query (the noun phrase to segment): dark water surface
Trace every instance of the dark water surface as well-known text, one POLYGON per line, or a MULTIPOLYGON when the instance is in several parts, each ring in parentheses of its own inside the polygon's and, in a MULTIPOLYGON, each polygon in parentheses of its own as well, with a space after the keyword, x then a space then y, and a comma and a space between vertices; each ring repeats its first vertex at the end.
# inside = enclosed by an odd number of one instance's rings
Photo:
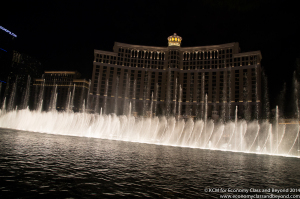
POLYGON ((177 147, 153 145, 119 141, 105 140, 93 138, 64 136, 4 129, 0 129, 0 198, 95 198, 108 198, 119 197, 132 198, 136 197, 167 198, 219 198, 222 193, 216 192, 204 192, 208 188, 238 189, 291 188, 300 188, 300 158, 295 158, 227 152, 177 147))

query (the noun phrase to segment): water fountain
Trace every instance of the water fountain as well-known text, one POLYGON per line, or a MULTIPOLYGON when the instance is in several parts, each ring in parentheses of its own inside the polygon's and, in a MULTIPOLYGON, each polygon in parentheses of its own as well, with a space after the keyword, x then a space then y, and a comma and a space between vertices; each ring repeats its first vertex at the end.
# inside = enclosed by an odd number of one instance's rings
POLYGON ((115 103, 114 112, 117 116, 118 108, 118 93, 119 85, 118 87, 119 83, 119 76, 117 79, 115 93, 115 103))
POLYGON ((8 102, 7 111, 10 111, 14 108, 15 104, 16 89, 17 87, 17 79, 16 77, 16 81, 13 85, 13 88, 8 102))
POLYGON ((181 117, 181 109, 182 95, 182 89, 180 84, 179 88, 179 92, 178 107, 178 119, 179 117, 180 115, 181 117))
POLYGON ((91 85, 91 80, 89 80, 89 87, 87 93, 86 104, 85 108, 87 109, 85 110, 89 110, 90 95, 91 85))
POLYGON ((71 95, 70 88, 68 88, 68 93, 66 103, 66 110, 65 108, 66 112, 68 112, 70 111, 71 95))
POLYGON ((97 88, 96 99, 95 108, 95 112, 98 112, 99 113, 100 108, 99 104, 100 102, 100 90, 101 80, 101 76, 99 73, 98 78, 97 88))
MULTIPOLYGON (((42 85, 40 88, 38 97, 38 101, 36 109, 37 110, 41 112, 43 107, 44 90, 45 83, 45 79, 43 79, 42 85)), ((41 77, 43 78, 43 76, 41 77)))
POLYGON ((0 82, 0 101, 1 99, 1 92, 2 86, 2 82, 0 82))
MULTIPOLYGON (((29 75, 28 76, 26 87, 25 93, 23 95, 23 100, 21 108, 24 109, 26 109, 28 106, 30 91, 30 83, 31 79, 29 75)), ((1 94, 1 90, 0 88, 0 92, 1 94)))
MULTIPOLYGON (((50 103, 49 106, 48 111, 54 111, 56 110, 57 100, 57 85, 55 85, 55 87, 53 89, 52 94, 50 99, 50 103)), ((73 97, 72 95, 71 106, 72 108, 73 106, 73 97)))
POLYGON ((123 103, 123 115, 128 115, 129 109, 128 111, 129 105, 128 107, 129 103, 128 104, 129 98, 128 100, 129 96, 129 92, 130 84, 128 73, 126 75, 125 91, 124 89, 123 93, 124 91, 123 100, 124 98, 123 103))
POLYGON ((174 91, 175 93, 173 102, 174 100, 175 104, 174 102, 173 114, 175 116, 176 115, 176 111, 177 97, 177 77, 175 80, 175 87, 174 91))
MULTIPOLYGON (((133 103, 125 101, 122 105, 128 107, 124 108, 123 115, 117 115, 118 111, 118 88, 115 92, 115 100, 114 113, 108 114, 104 103, 103 111, 100 107, 94 107, 99 110, 92 113, 85 111, 89 106, 89 101, 82 100, 82 111, 78 112, 73 112, 75 93, 74 86, 67 99, 67 111, 63 112, 56 111, 57 91, 57 86, 53 87, 53 91, 51 99, 48 106, 49 110, 46 112, 42 111, 44 84, 44 80, 37 96, 37 106, 33 111, 27 108, 30 83, 27 83, 27 87, 23 104, 19 110, 13 105, 14 94, 16 87, 14 83, 13 90, 7 103, 5 98, 1 107, 0 122, 0 127, 53 134, 91 137, 144 143, 175 146, 239 152, 264 154, 299 157, 299 117, 298 97, 295 103, 297 107, 297 118, 288 124, 281 122, 278 105, 276 108, 276 113, 274 121, 264 120, 258 120, 257 112, 254 120, 246 120, 238 118, 238 107, 235 107, 234 120, 226 120, 222 118, 218 121, 214 121, 208 118, 208 103, 207 94, 202 96, 203 102, 197 111, 203 116, 195 120, 191 118, 185 119, 181 118, 181 113, 182 91, 181 85, 178 86, 178 105, 174 107, 172 116, 167 110, 168 115, 157 117, 156 112, 158 85, 156 85, 156 93, 151 92, 150 107, 144 105, 143 113, 151 113, 138 117, 133 116, 135 105, 135 99, 133 103)), ((148 97, 149 89, 145 86, 145 97, 148 97)), ((129 82, 128 76, 126 91, 128 92, 130 87, 129 82)), ((295 96, 298 96, 298 86, 296 86, 295 92, 295 96)), ((229 105, 222 107, 222 111, 227 110, 229 105)), ((133 81, 133 88, 135 91, 136 81, 133 81)), ((227 117, 228 113, 222 113, 223 117, 227 117)), ((204 84, 204 76, 202 76, 202 81, 204 84)), ((229 101, 223 96, 224 101, 229 101)), ((297 80, 294 85, 298 85, 297 80)), ((107 87, 105 93, 107 95, 107 87)))
POLYGON ((154 106, 154 110, 153 111, 155 117, 157 114, 157 104, 158 98, 157 100, 158 95, 158 91, 159 87, 158 82, 156 85, 156 89, 154 103, 155 103, 154 106))
POLYGON ((137 86, 136 82, 136 78, 133 83, 133 99, 132 97, 133 101, 132 106, 132 110, 129 111, 132 111, 134 114, 136 110, 135 106, 136 107, 135 101, 136 99, 136 84, 137 86))

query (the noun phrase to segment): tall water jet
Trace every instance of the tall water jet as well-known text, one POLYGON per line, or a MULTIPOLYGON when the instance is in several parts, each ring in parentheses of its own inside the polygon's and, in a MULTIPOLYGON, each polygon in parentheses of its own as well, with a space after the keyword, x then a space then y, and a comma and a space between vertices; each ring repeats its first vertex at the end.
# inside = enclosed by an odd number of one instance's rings
MULTIPOLYGON (((207 121, 208 113, 207 115, 208 108, 207 97, 208 97, 206 93, 205 98, 205 104, 204 119, 204 135, 208 134, 207 133, 207 127, 206 129, 207 125, 207 121)), ((202 147, 206 147, 206 144, 205 146, 207 139, 206 141, 206 137, 204 137, 204 146, 202 147)))
POLYGON ((75 85, 74 83, 73 88, 72 95, 71 96, 70 109, 71 111, 74 110, 74 106, 75 92, 75 85))
POLYGON ((43 79, 44 75, 43 77, 42 75, 42 78, 43 80, 40 88, 38 99, 38 104, 36 110, 40 112, 42 111, 43 105, 44 90, 45 84, 45 79, 43 79))
POLYGON ((257 67, 258 67, 256 64, 255 69, 255 79, 256 77, 255 86, 255 93, 256 99, 254 100, 256 100, 255 104, 256 102, 256 106, 255 117, 254 117, 257 121, 259 118, 259 106, 258 102, 259 104, 258 96, 259 98, 258 93, 258 81, 257 83, 258 79, 258 71, 257 67))
POLYGON ((170 100, 171 95, 170 97, 171 94, 170 89, 171 91, 170 87, 171 87, 170 83, 171 85, 171 72, 170 67, 167 73, 168 77, 167 83, 165 84, 167 84, 166 88, 167 86, 166 99, 166 116, 170 116, 170 110, 171 106, 170 108, 171 102, 170 103, 171 98, 170 100))
POLYGON ((92 109, 92 105, 96 104, 95 103, 95 99, 94 94, 93 96, 91 92, 90 94, 89 105, 90 108, 89 111, 94 113, 95 111, 96 110, 92 109))
POLYGON ((202 86, 201 91, 202 91, 201 104, 202 105, 201 112, 201 118, 203 121, 205 117, 204 116, 204 108, 205 102, 204 104, 205 98, 205 75, 206 74, 202 73, 202 79, 201 88, 202 86))
POLYGON ((34 97, 34 105, 33 109, 36 110, 37 110, 38 102, 38 90, 39 86, 37 84, 33 87, 35 88, 34 91, 35 89, 34 94, 35 92, 34 97))
POLYGON ((128 117, 132 116, 131 115, 131 101, 129 104, 129 108, 128 117))
POLYGON ((30 91, 30 83, 31 79, 29 75, 28 76, 26 87, 26 89, 24 95, 22 104, 21 109, 26 109, 28 106, 30 91))
POLYGON ((100 80, 101 82, 101 77, 99 72, 98 79, 97 88, 96 99, 95 108, 95 112, 98 113, 99 111, 100 96, 100 87, 101 83, 100 80))
POLYGON ((245 120, 250 121, 251 117, 251 111, 250 107, 251 109, 249 102, 249 96, 248 79, 248 74, 247 72, 243 72, 243 98, 244 112, 244 116, 245 120))
POLYGON ((53 108, 54 106, 53 111, 56 111, 57 101, 57 97, 58 93, 56 91, 55 97, 53 102, 53 106, 52 106, 53 108))
POLYGON ((278 127, 279 119, 279 113, 278 106, 276 106, 276 111, 275 116, 276 114, 275 118, 276 132, 276 152, 278 155, 279 140, 279 128, 278 130, 279 126, 278 127))
POLYGON ((136 86, 137 82, 136 84, 136 79, 134 79, 133 88, 133 94, 132 101, 133 99, 132 104, 132 112, 135 113, 136 111, 136 86))
POLYGON ((124 98, 123 111, 123 115, 127 115, 128 113, 128 105, 129 91, 130 85, 129 76, 127 72, 126 77, 126 84, 125 89, 124 96, 123 100, 124 98))
POLYGON ((236 139, 237 135, 237 127, 238 113, 238 106, 236 106, 235 111, 235 126, 234 130, 235 140, 234 144, 235 142, 235 150, 237 150, 237 142, 236 144, 237 138, 236 139))
POLYGON ((199 86, 198 87, 196 83, 197 89, 197 93, 196 100, 197 98, 196 103, 197 101, 196 106, 195 115, 198 120, 200 117, 200 109, 199 111, 200 107, 200 99, 201 95, 200 94, 201 90, 199 86))
MULTIPOLYGON (((250 121, 251 117, 250 105, 249 104, 247 97, 245 97, 244 100, 244 116, 245 120, 250 121)), ((248 92, 244 87, 244 92, 248 93, 248 92)))
POLYGON ((117 116, 118 110, 118 96, 119 82, 119 77, 117 77, 116 85, 115 90, 115 103, 114 112, 117 116))
MULTIPOLYGON (((5 97, 6 98, 8 94, 9 90, 9 79, 8 77, 6 84, 4 93, 3 98, 3 102, 5 97)), ((1 99, 0 98, 0 100, 1 100, 1 99)))
POLYGON ((87 98, 86 103, 86 110, 90 111, 89 110, 90 106, 90 94, 91 84, 91 80, 89 80, 89 87, 87 92, 87 96, 86 100, 87 98))
POLYGON ((78 107, 80 111, 81 113, 83 108, 84 103, 83 105, 85 91, 84 86, 85 85, 82 85, 81 90, 80 98, 79 103, 79 107, 78 107))
POLYGON ((152 91, 151 99, 150 112, 150 117, 153 117, 153 93, 152 91))
POLYGON ((148 107, 148 103, 146 102, 147 94, 147 87, 145 84, 144 86, 143 101, 143 116, 145 117, 147 115, 148 107))
POLYGON ((153 112, 154 116, 157 116, 157 107, 158 101, 157 103, 158 99, 158 92, 159 86, 157 82, 155 92, 154 107, 154 111, 153 112))
POLYGON ((2 86, 2 82, 0 82, 0 104, 1 102, 1 92, 2 86))
POLYGON ((57 98, 57 85, 55 85, 55 87, 53 89, 50 101, 49 108, 48 110, 50 111, 54 111, 56 110, 57 98))
POLYGON ((175 80, 175 86, 174 93, 175 91, 174 97, 174 101, 173 99, 174 104, 173 111, 173 116, 177 115, 176 114, 176 110, 177 96, 177 77, 175 80))
POLYGON ((80 112, 85 113, 86 112, 85 105, 85 99, 83 99, 82 107, 82 111, 80 112))
POLYGON ((149 100, 148 96, 149 98, 149 93, 150 89, 149 91, 150 87, 148 85, 148 71, 145 71, 144 87, 143 100, 143 116, 146 116, 148 112, 148 103, 147 101, 149 100))
POLYGON ((190 90, 189 88, 190 92, 189 107, 188 114, 189 112, 189 118, 192 118, 193 112, 193 103, 194 99, 193 101, 194 95, 194 82, 195 82, 194 78, 194 74, 192 72, 190 75, 191 80, 189 81, 191 81, 190 84, 190 90))
MULTIPOLYGON (((263 89, 264 97, 262 98, 263 104, 263 109, 262 113, 264 114, 264 117, 268 122, 270 118, 270 106, 268 90, 268 79, 265 74, 263 70, 262 76, 263 78, 263 89)), ((281 111, 283 110, 282 108, 281 111)))
POLYGON ((224 71, 223 74, 223 82, 222 97, 222 105, 221 120, 224 124, 226 120, 226 114, 227 110, 226 112, 227 96, 227 71, 224 71))
POLYGON ((66 106, 65 104, 66 110, 65 108, 66 112, 70 112, 71 108, 70 110, 71 99, 71 95, 70 88, 69 86, 68 91, 66 102, 66 106))
POLYGON ((104 100, 104 112, 103 110, 104 114, 107 114, 107 102, 108 88, 108 79, 106 79, 105 87, 104 100))
POLYGON ((299 138, 300 124, 299 122, 300 118, 299 101, 299 85, 296 75, 295 71, 294 74, 294 93, 295 103, 296 111, 297 127, 297 132, 296 137, 288 153, 289 154, 290 154, 296 143, 298 140, 297 153, 298 157, 299 155, 299 138))
POLYGON ((151 75, 150 77, 149 75, 149 71, 146 71, 147 73, 146 79, 145 77, 147 87, 146 94, 146 101, 147 99, 146 107, 147 111, 148 109, 150 97, 151 92, 150 94, 151 82, 151 75), (149 78, 147 77, 149 76, 149 78))
POLYGON ((231 87, 231 80, 233 75, 231 74, 232 72, 231 68, 229 68, 228 79, 228 119, 231 120, 231 97, 232 93, 230 92, 232 92, 231 87))
POLYGON ((181 118, 181 113, 182 99, 182 92, 181 83, 179 86, 179 92, 178 107, 178 120, 179 118, 180 116, 181 118))
POLYGON ((15 101, 16 90, 17 84, 17 79, 16 77, 16 81, 13 85, 13 88, 8 102, 7 111, 9 111, 13 110, 15 101))
POLYGON ((189 102, 186 102, 186 108, 185 112, 188 117, 190 117, 192 114, 191 110, 192 108, 192 104, 193 100, 192 102, 193 96, 193 94, 191 90, 190 91, 190 98, 189 102))
POLYGON ((6 112, 6 98, 4 98, 1 109, 1 112, 2 114, 6 112))

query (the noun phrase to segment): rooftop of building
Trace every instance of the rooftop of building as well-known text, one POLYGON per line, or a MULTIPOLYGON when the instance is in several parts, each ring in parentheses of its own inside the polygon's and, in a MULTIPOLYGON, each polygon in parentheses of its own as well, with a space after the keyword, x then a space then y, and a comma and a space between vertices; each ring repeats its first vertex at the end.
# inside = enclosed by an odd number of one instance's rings
POLYGON ((216 45, 197 46, 187 47, 181 47, 181 45, 182 37, 178 36, 175 32, 174 34, 170 36, 167 38, 168 42, 168 46, 163 47, 155 46, 151 46, 139 45, 116 42, 114 43, 113 52, 94 49, 94 53, 103 54, 113 56, 117 56, 120 48, 129 49, 129 50, 146 51, 150 51, 163 52, 167 51, 171 49, 178 50, 182 52, 192 52, 211 51, 215 51, 222 50, 230 48, 232 51, 234 57, 239 57, 253 55, 257 55, 261 58, 262 58, 260 50, 247 52, 239 52, 241 51, 238 42, 234 42, 216 45))

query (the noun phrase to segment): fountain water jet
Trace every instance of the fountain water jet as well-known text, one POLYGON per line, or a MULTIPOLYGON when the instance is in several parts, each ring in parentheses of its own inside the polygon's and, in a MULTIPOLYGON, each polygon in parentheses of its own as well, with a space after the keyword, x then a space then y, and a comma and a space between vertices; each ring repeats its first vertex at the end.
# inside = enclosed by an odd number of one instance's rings
MULTIPOLYGON (((31 79, 29 75, 28 76, 26 87, 26 89, 23 97, 23 101, 22 104, 21 109, 26 109, 28 106, 30 91, 30 83, 31 79)), ((0 91, 1 93, 1 88, 0 91)))
POLYGON ((16 81, 13 85, 13 87, 8 103, 7 110, 10 111, 14 108, 16 94, 17 82, 18 77, 16 77, 16 81))
POLYGON ((182 96, 182 89, 180 84, 179 87, 179 92, 178 107, 178 119, 181 115, 181 110, 182 96))
POLYGON ((119 82, 119 78, 117 78, 116 86, 115 97, 115 103, 114 112, 117 116, 118 108, 118 96, 119 82))
POLYGON ((89 80, 89 87, 87 92, 87 96, 86 100, 87 98, 86 103, 86 109, 89 110, 90 98, 90 94, 91 84, 91 80, 89 80))
MULTIPOLYGON (((155 91, 151 93, 151 101, 148 95, 150 86, 145 89, 145 97, 148 97, 150 101, 150 109, 145 108, 144 111, 148 111, 148 117, 133 117, 130 112, 135 111, 133 106, 135 99, 121 105, 128 106, 123 115, 117 116, 118 89, 116 89, 114 114, 107 114, 107 111, 102 112, 102 106, 98 112, 88 113, 85 108, 86 103, 88 107, 90 102, 82 101, 82 111, 78 112, 69 111, 74 107, 75 90, 71 91, 71 86, 67 101, 70 107, 66 112, 51 111, 56 107, 57 95, 57 86, 53 87, 51 102, 48 105, 52 108, 47 112, 41 112, 41 107, 36 111, 31 111, 27 108, 18 110, 14 107, 10 105, 11 109, 6 108, 6 98, 4 98, 0 116, 0 127, 64 135, 82 136, 99 138, 165 145, 222 150, 255 153, 262 153, 274 155, 293 156, 299 156, 299 113, 298 100, 296 100, 298 121, 288 125, 279 123, 279 108, 276 106, 276 116, 273 125, 268 121, 248 120, 242 120, 238 118, 238 106, 235 107, 235 120, 233 121, 223 119, 219 122, 208 119, 208 97, 206 93, 203 97, 202 107, 203 112, 200 119, 195 120, 191 118, 180 118, 181 114, 182 89, 179 83, 178 94, 178 105, 172 115, 156 117, 156 104, 158 100, 158 84, 155 91)), ((40 89, 39 88, 38 102, 43 105, 43 99, 44 85, 44 80, 40 89)), ((224 110, 228 110, 229 102, 229 98, 226 97, 224 110)), ((134 79, 133 88, 137 87, 134 79)), ((296 97, 299 91, 295 88, 296 97)), ((227 97, 227 91, 223 95, 227 97)), ((294 83, 298 86, 298 81, 294 83)))

